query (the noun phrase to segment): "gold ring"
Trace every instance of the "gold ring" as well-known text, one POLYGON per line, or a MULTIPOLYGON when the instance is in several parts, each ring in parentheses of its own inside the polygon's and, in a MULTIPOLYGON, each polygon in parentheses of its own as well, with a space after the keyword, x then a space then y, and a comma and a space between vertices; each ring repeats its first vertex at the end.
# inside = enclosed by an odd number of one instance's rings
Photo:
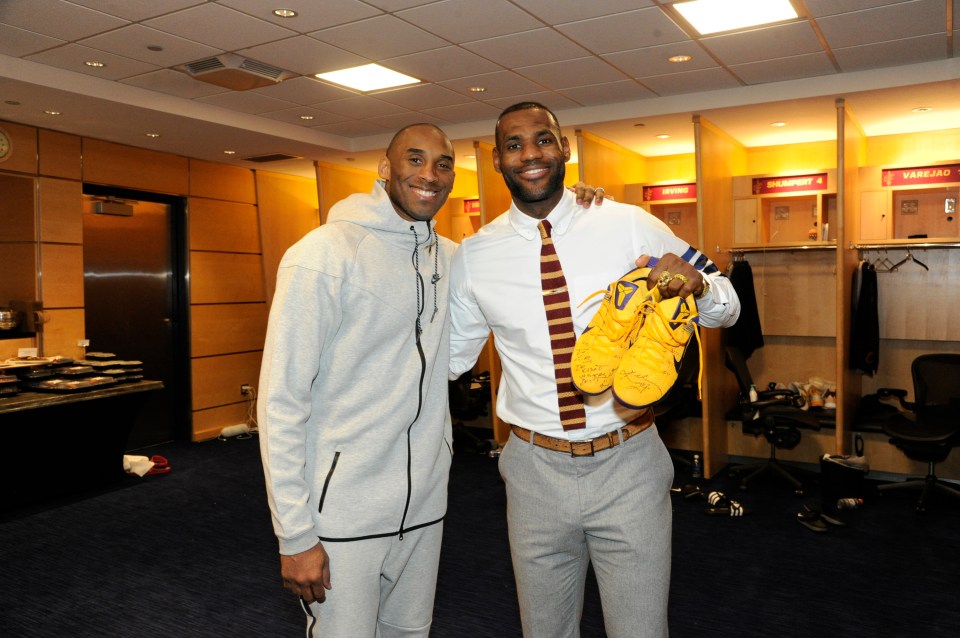
POLYGON ((660 275, 657 282, 657 286, 661 288, 665 288, 669 286, 669 284, 673 277, 669 271, 663 271, 660 275))
POLYGON ((681 274, 676 274, 671 277, 671 280, 679 280, 684 283, 686 283, 689 281, 687 277, 685 275, 681 274))

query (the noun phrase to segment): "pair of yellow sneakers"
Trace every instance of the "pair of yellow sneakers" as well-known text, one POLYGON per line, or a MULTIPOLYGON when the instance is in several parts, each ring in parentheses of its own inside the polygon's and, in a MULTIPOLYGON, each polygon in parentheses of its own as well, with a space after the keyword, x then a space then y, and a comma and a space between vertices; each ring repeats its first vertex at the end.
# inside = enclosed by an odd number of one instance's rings
POLYGON ((693 296, 662 299, 659 287, 646 288, 648 278, 655 259, 645 267, 632 270, 608 286, 604 293, 604 299, 588 326, 576 341, 571 361, 572 380, 583 394, 598 395, 612 387, 613 396, 622 404, 633 409, 645 408, 662 399, 676 382, 682 358, 692 337, 696 338, 700 350, 696 303, 693 296))

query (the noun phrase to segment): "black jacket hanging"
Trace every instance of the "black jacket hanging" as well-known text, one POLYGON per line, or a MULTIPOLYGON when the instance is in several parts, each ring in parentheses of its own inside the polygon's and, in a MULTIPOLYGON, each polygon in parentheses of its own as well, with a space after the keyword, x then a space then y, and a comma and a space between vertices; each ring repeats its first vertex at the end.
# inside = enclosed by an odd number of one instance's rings
POLYGON ((850 369, 872 376, 878 369, 879 357, 879 337, 878 292, 876 268, 868 262, 862 262, 858 272, 854 272, 854 289, 856 289, 859 278, 859 294, 852 313, 850 341, 850 369))
POLYGON ((727 269, 727 275, 740 300, 741 312, 737 322, 727 330, 728 344, 737 347, 743 354, 744 358, 749 358, 753 351, 763 346, 764 342, 756 298, 751 264, 744 260, 732 262, 727 269))

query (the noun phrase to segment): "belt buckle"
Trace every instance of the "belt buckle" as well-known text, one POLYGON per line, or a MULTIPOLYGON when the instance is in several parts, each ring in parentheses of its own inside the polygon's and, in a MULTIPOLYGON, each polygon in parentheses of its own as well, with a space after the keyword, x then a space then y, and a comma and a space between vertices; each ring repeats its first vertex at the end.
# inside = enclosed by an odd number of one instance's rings
POLYGON ((595 456, 594 439, 590 439, 589 441, 570 442, 570 451, 571 457, 577 457, 588 456, 592 457, 595 456), (590 447, 589 453, 579 454, 575 453, 575 445, 578 443, 589 443, 590 447))

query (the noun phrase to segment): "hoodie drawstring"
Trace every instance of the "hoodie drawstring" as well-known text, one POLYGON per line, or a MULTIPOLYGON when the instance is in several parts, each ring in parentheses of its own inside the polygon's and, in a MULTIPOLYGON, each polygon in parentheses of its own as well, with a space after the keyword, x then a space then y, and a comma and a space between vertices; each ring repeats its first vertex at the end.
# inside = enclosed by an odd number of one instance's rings
MULTIPOLYGON (((411 224, 410 228, 414 235, 415 242, 412 259, 417 279, 416 283, 417 295, 417 313, 416 326, 418 339, 422 333, 421 318, 424 308, 424 303, 421 295, 424 291, 424 283, 419 268, 419 238, 415 226, 411 224)), ((434 253, 434 271, 431 280, 433 287, 433 313, 430 318, 431 324, 439 311, 437 284, 441 277, 439 273, 439 242, 435 230, 426 222, 428 226, 428 248, 432 245, 434 253)))

